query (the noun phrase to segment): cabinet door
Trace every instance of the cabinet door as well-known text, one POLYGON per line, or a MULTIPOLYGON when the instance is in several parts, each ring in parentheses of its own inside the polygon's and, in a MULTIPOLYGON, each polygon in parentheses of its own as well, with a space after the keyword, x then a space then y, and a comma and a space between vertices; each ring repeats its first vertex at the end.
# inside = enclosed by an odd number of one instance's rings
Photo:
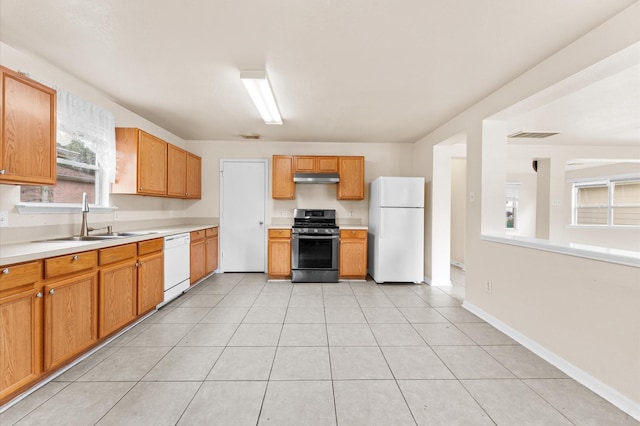
POLYGON ((295 188, 293 180, 293 156, 280 156, 274 155, 272 161, 272 199, 288 199, 290 200, 295 198, 295 188))
POLYGON ((166 195, 167 191, 167 143, 153 136, 142 131, 139 131, 138 160, 138 191, 140 194, 157 195, 166 195))
POLYGON ((0 67, 1 78, 0 91, 0 182, 15 184, 48 185, 55 185, 56 181, 56 91, 38 83, 4 67, 0 67))
POLYGON ((280 277, 286 277, 291 275, 291 243, 289 239, 270 239, 268 243, 268 272, 269 276, 280 277))
POLYGON ((137 304, 137 314, 141 315, 155 308, 155 307, 164 300, 163 253, 162 252, 139 258, 138 273, 137 304))
POLYGON ((44 347, 44 367, 46 371, 55 368, 79 354, 96 342, 97 338, 97 273, 90 273, 49 284, 45 286, 44 347))
POLYGON ((136 292, 137 274, 135 261, 120 265, 104 269, 99 272, 99 337, 102 338, 110 334, 131 322, 137 317, 136 300, 136 292))
POLYGON ((204 239, 191 243, 190 248, 190 283, 193 284, 202 278, 205 274, 205 240, 204 239))
POLYGON ((41 309, 42 293, 33 288, 13 295, 0 298, 0 405, 4 398, 33 381, 39 376, 42 370, 42 322, 41 309))
POLYGON ((316 156, 294 156, 294 172, 299 173, 299 172, 306 173, 311 173, 316 172, 316 156))
POLYGON ((186 171, 187 175, 186 186, 186 197, 190 199, 201 199, 201 158, 191 153, 187 152, 187 166, 186 171))
POLYGON ((181 198, 186 196, 187 190, 187 152, 168 143, 167 150, 167 159, 168 171, 167 180, 167 195, 173 197, 177 197, 181 198))
POLYGON ((318 173, 338 173, 338 157, 332 156, 320 156, 316 158, 316 167, 318 173))
POLYGON ((340 242, 339 276, 344 277, 366 277, 366 259, 367 255, 366 240, 348 240, 340 242))
POLYGON ((360 200, 364 199, 364 157, 358 156, 353 156, 351 157, 339 157, 339 169, 340 181, 338 184, 337 198, 341 200, 360 200))
POLYGON ((208 238, 205 241, 205 251, 206 261, 205 270, 205 274, 209 274, 213 272, 217 269, 218 265, 218 238, 217 236, 208 238))

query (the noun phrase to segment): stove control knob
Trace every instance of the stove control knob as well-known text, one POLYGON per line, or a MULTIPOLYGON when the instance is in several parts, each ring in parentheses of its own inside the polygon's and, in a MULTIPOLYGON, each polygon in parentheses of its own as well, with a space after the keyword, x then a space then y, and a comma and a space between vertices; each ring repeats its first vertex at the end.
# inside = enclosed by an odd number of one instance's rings
POLYGON ((318 229, 314 229, 314 233, 317 233, 318 231, 318 229))

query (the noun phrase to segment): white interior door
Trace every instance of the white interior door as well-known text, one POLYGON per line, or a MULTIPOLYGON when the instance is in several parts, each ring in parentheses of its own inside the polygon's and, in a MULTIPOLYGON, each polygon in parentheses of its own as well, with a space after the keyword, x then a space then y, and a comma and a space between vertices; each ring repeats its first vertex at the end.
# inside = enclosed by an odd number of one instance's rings
POLYGON ((267 160, 226 160, 221 160, 220 193, 221 224, 220 229, 220 267, 223 272, 265 272, 266 227, 265 223, 266 211, 266 178, 267 160))

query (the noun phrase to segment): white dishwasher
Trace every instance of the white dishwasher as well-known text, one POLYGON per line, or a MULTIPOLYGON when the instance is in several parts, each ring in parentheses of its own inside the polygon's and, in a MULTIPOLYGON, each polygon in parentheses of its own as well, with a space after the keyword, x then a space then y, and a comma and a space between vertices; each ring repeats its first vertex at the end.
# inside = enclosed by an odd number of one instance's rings
POLYGON ((185 233, 168 236, 164 238, 164 301, 160 306, 165 304, 177 297, 190 287, 190 233, 185 233))

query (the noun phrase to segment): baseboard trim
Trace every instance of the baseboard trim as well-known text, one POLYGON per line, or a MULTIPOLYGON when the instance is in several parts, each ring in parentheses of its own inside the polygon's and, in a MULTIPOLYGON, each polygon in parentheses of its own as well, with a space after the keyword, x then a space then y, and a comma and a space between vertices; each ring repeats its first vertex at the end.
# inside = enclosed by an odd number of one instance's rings
POLYGON ((481 318, 563 372, 634 418, 640 421, 640 405, 610 386, 602 382, 588 373, 572 364, 533 340, 499 320, 473 304, 465 300, 461 306, 481 318))

